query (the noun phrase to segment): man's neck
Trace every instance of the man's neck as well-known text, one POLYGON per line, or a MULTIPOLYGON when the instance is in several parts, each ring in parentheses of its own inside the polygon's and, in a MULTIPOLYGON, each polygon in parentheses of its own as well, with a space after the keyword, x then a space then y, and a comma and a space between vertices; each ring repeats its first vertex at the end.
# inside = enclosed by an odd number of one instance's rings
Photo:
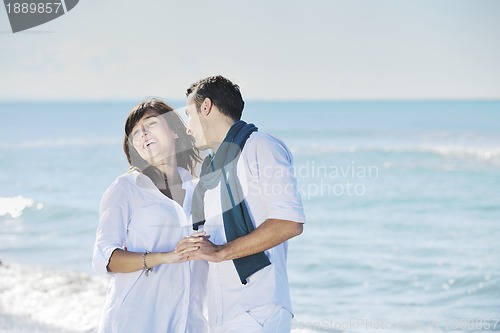
POLYGON ((213 126, 213 131, 214 135, 212 141, 209 145, 215 155, 221 143, 223 142, 227 135, 231 127, 236 121, 230 118, 226 117, 223 118, 214 125, 213 126))

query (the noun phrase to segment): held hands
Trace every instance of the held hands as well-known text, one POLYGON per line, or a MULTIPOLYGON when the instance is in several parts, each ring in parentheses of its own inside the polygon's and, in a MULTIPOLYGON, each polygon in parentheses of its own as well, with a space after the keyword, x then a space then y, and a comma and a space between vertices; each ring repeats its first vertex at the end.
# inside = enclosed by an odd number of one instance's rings
POLYGON ((198 232, 192 235, 184 237, 176 246, 175 250, 167 253, 164 253, 165 257, 165 263, 181 263, 190 260, 189 255, 200 248, 199 246, 190 242, 186 242, 191 238, 203 237, 206 234, 203 232, 198 232))
POLYGON ((202 246, 196 242, 188 241, 191 239, 202 240, 209 237, 202 233, 195 233, 190 237, 186 237, 179 242, 175 250, 170 252, 129 252, 127 247, 124 243, 121 248, 115 249, 111 255, 109 262, 106 268, 109 272, 118 273, 127 273, 134 272, 151 268, 164 264, 169 264, 182 263, 188 260, 197 259, 197 257, 192 254, 200 250, 202 246))
POLYGON ((191 252, 197 250, 197 247, 187 247, 182 253, 180 252, 174 251, 162 253, 163 257, 163 263, 167 264, 182 263, 187 261, 188 259, 186 255, 191 252))
POLYGON ((197 232, 192 235, 188 237, 185 237, 178 243, 174 252, 175 252, 181 255, 187 260, 203 260, 215 262, 219 262, 223 260, 220 257, 220 251, 222 248, 222 246, 213 244, 210 240, 209 242, 210 235, 208 235, 204 232, 197 232))

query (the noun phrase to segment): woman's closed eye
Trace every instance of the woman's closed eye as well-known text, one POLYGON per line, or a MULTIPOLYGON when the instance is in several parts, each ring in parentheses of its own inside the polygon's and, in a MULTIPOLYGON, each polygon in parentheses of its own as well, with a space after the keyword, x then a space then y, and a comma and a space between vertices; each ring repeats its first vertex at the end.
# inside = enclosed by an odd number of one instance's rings
POLYGON ((142 134, 143 130, 141 129, 137 129, 133 131, 131 135, 134 139, 135 138, 142 134))
POLYGON ((158 120, 157 117, 151 117, 146 120, 145 119, 144 125, 146 128, 150 128, 156 126, 158 124, 158 120))

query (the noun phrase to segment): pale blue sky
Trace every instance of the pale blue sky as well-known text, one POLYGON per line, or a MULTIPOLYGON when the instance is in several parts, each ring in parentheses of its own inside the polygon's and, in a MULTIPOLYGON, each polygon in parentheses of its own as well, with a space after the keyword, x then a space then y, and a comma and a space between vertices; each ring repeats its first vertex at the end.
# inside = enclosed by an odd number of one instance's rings
POLYGON ((150 95, 182 99, 186 87, 195 80, 211 74, 222 74, 239 84, 246 99, 309 99, 344 100, 373 99, 500 99, 500 0, 374 0, 268 1, 202 0, 180 1, 154 0, 133 1, 129 0, 82 0, 73 10, 58 19, 22 33, 11 34, 5 8, 0 8, 0 100, 13 99, 139 99, 150 95))

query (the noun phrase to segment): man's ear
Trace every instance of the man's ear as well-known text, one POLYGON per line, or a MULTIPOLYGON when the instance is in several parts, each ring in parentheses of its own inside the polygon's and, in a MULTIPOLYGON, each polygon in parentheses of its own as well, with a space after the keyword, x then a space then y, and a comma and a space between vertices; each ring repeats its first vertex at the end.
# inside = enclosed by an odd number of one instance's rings
POLYGON ((201 112, 203 115, 208 116, 210 113, 212 109, 213 104, 210 98, 205 98, 202 104, 201 105, 201 112))

